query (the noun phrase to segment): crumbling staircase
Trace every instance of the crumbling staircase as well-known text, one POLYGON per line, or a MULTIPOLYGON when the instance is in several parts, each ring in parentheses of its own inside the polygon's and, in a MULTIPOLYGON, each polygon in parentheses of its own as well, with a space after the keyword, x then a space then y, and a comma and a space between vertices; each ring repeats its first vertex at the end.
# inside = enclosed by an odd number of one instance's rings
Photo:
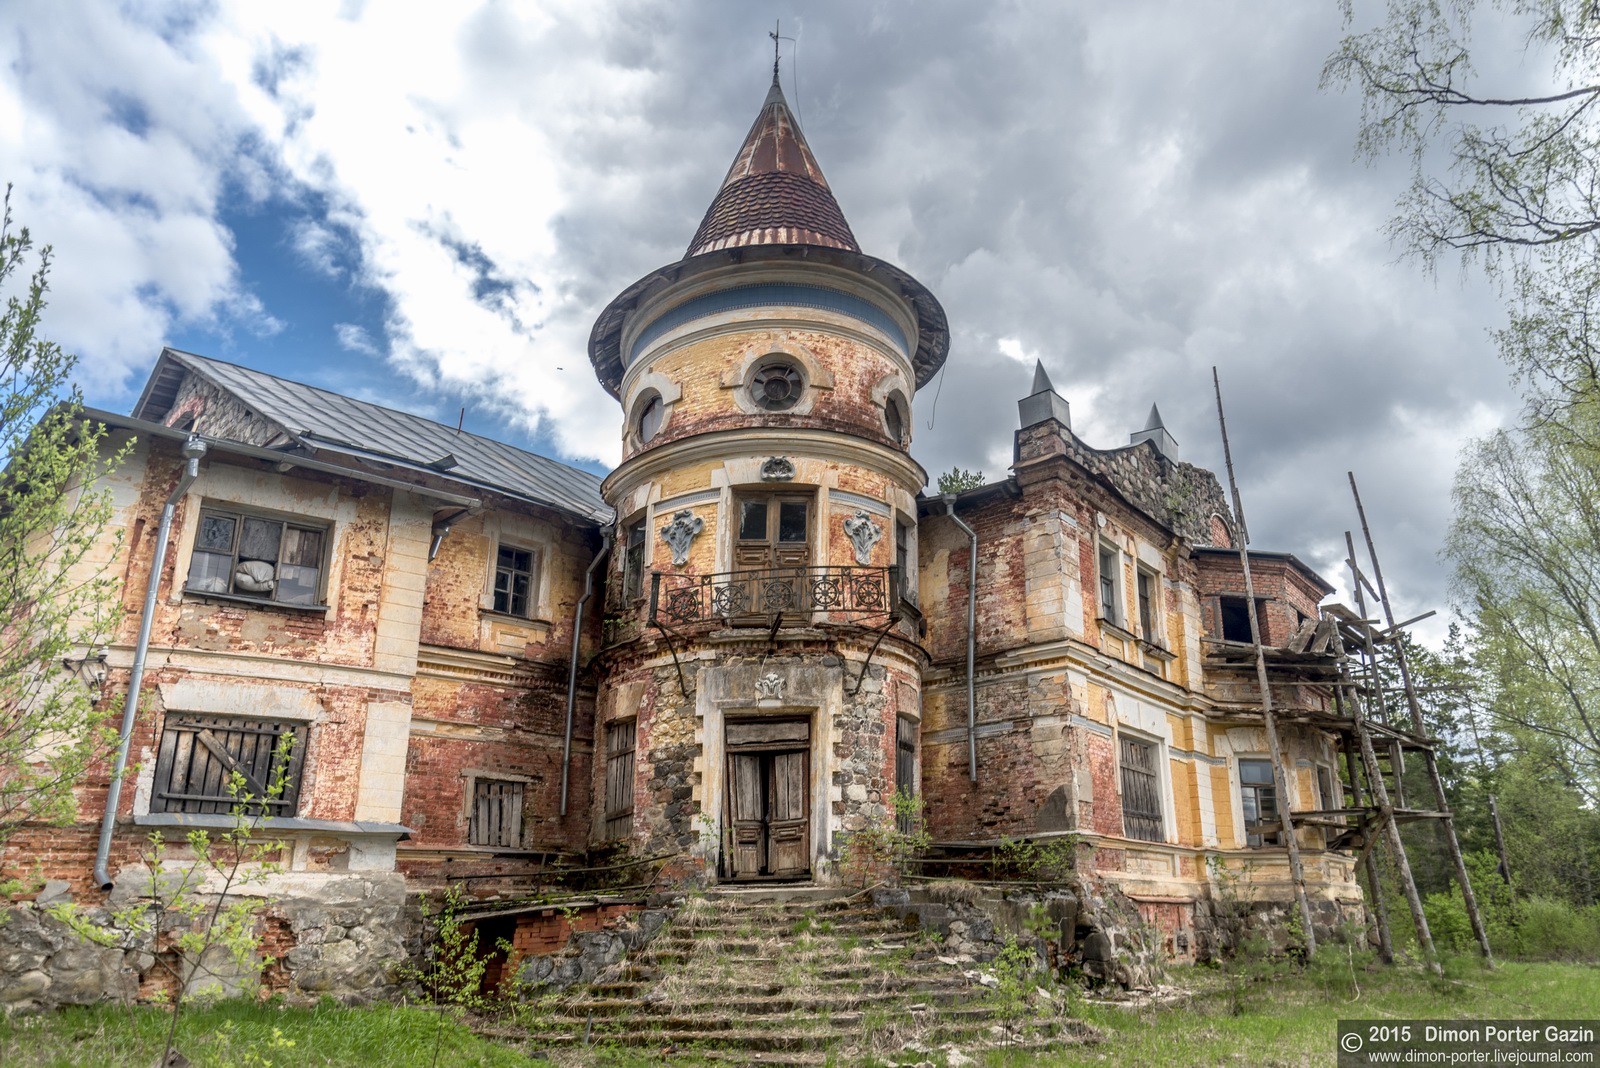
POLYGON ((961 1063, 970 1050, 1000 1046, 1035 1048, 1080 1041, 1058 998, 1030 995, 1025 1015, 1005 1011, 978 979, 982 963, 947 955, 942 945, 860 899, 816 887, 751 891, 726 891, 687 899, 670 925, 602 980, 559 1002, 543 1020, 548 1054, 559 1063, 606 1064, 608 1048, 630 1063, 642 1053, 670 1062, 795 1065, 961 1063))

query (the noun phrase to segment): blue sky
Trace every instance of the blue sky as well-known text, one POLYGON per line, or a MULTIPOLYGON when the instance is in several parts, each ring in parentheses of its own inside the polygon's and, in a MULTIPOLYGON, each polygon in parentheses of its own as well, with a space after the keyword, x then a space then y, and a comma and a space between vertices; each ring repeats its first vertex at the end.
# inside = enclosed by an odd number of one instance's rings
POLYGON ((1016 408, 1042 359, 1089 445, 1121 446, 1157 402, 1186 459, 1221 468, 1209 369, 1220 367, 1247 510, 1258 547, 1293 551, 1341 582, 1342 532, 1354 523, 1344 471, 1356 470, 1405 614, 1446 605, 1448 573, 1438 560, 1459 447, 1514 416, 1517 401, 1487 334, 1502 318, 1493 293, 1447 266, 1436 280, 1394 254, 1381 230, 1408 178, 1403 161, 1354 162, 1359 101, 1317 88, 1322 62, 1344 33, 1337 4, 1253 0, 1125 5, 813 2, 803 5, 645 0, 288 3, 17 0, 0 8, 0 178, 15 184, 15 214, 57 250, 48 332, 79 355, 90 401, 126 411, 164 343, 455 422, 600 471, 618 455, 620 413, 587 366, 587 331, 608 300, 633 280, 680 257, 767 90, 771 23, 783 19, 785 87, 863 249, 907 268, 944 302, 953 334, 947 371, 916 398, 914 453, 933 474, 956 465, 1004 477, 1016 408))

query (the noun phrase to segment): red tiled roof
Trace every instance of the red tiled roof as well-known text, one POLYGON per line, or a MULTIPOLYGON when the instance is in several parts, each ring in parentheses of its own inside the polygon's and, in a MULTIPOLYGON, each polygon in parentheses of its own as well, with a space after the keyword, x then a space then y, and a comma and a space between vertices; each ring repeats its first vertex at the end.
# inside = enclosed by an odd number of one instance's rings
POLYGON ((808 244, 860 251, 858 244, 788 106, 776 81, 689 247, 685 258, 728 247, 775 244, 808 244))

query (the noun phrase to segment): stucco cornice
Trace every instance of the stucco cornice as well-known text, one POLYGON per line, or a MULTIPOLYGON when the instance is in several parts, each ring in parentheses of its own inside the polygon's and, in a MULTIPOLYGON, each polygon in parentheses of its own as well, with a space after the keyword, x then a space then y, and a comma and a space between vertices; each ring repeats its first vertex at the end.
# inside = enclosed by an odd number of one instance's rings
POLYGON ((613 503, 644 482, 655 480, 670 472, 697 465, 716 465, 729 458, 778 455, 827 461, 882 472, 913 494, 927 483, 927 471, 911 457, 883 445, 835 431, 798 428, 742 428, 709 432, 663 445, 625 461, 602 483, 602 495, 613 503))

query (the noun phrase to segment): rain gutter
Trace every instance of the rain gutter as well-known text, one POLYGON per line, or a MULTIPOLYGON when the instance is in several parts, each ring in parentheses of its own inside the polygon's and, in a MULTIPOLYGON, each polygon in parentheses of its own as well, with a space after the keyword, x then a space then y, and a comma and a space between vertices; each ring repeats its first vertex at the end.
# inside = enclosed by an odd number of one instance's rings
POLYGON ((138 705, 161 577, 169 544, 172 523, 178 502, 198 478, 200 461, 207 451, 207 445, 198 435, 190 434, 182 447, 185 464, 184 470, 162 510, 132 665, 128 692, 124 706, 118 746, 103 815, 93 873, 94 883, 107 892, 113 888, 113 881, 107 870, 108 858, 138 705))
POLYGON ((955 507, 956 494, 948 493, 941 496, 949 516, 968 537, 970 549, 968 575, 968 600, 966 656, 966 675, 969 769, 969 780, 975 784, 978 780, 975 710, 975 687, 974 683, 975 663, 976 600, 978 539, 975 531, 956 514, 955 507))
POLYGON ((566 817, 568 810, 570 763, 574 726, 581 639, 586 606, 593 594, 595 575, 609 553, 613 543, 613 532, 611 528, 602 530, 602 544, 585 573, 584 589, 575 609, 566 709, 560 796, 560 815, 566 817))

